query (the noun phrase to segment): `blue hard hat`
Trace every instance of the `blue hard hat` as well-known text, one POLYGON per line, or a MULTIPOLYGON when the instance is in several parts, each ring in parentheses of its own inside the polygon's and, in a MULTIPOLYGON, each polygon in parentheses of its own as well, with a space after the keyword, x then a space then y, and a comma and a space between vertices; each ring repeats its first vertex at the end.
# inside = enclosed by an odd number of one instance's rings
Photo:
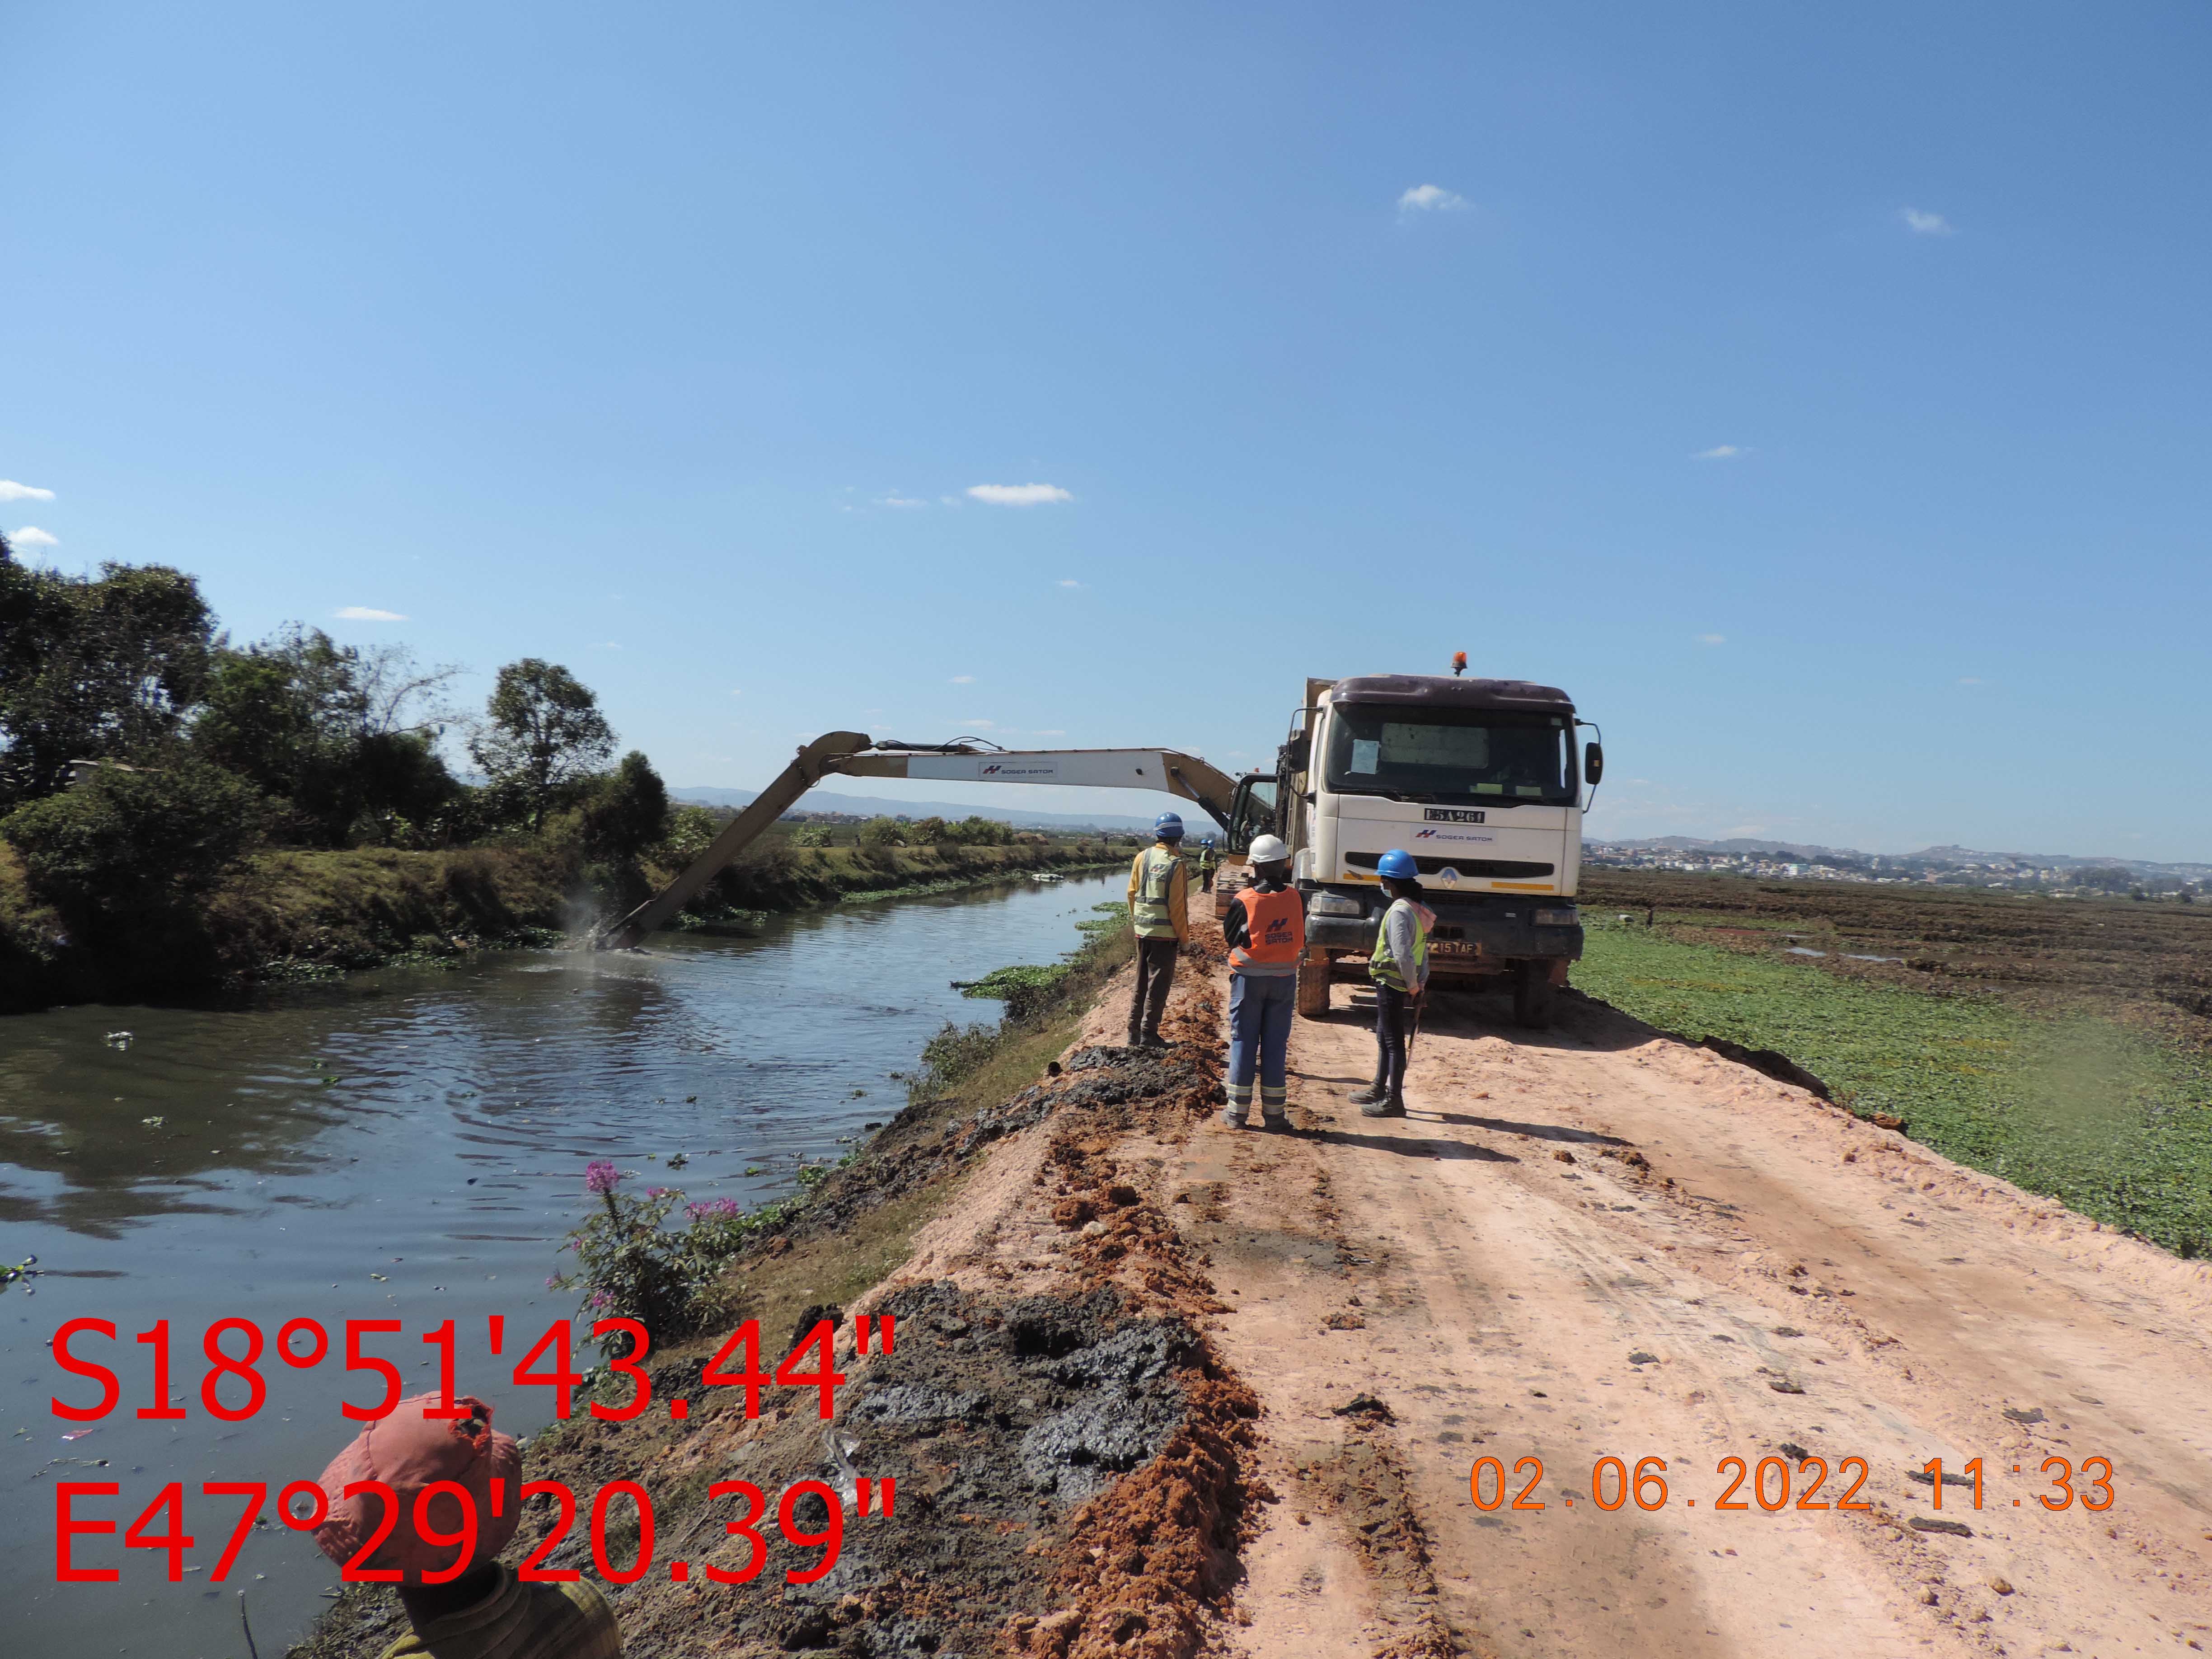
POLYGON ((1418 868, 1413 856, 1405 850, 1394 848, 1385 852, 1378 860, 1377 868, 1380 876, 1397 880, 1412 880, 1418 877, 1418 868))
POLYGON ((1185 833, 1183 823, 1178 813, 1168 811, 1161 814, 1156 818, 1154 827, 1157 837, 1165 840, 1181 840, 1185 833))

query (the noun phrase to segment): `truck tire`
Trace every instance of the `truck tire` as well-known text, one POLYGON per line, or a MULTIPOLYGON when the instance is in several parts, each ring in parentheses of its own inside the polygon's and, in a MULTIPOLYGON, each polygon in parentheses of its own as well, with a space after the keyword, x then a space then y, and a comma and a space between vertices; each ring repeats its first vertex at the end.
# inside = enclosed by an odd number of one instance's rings
POLYGON ((1553 990, 1547 963, 1523 961, 1516 964, 1513 983, 1513 1011, 1516 1024, 1526 1029, 1539 1030, 1548 1030, 1553 1021, 1553 990))
POLYGON ((1327 957, 1310 955, 1301 959, 1297 970, 1295 1001, 1297 1012, 1306 1019, 1324 1020, 1330 1012, 1330 963, 1327 957))

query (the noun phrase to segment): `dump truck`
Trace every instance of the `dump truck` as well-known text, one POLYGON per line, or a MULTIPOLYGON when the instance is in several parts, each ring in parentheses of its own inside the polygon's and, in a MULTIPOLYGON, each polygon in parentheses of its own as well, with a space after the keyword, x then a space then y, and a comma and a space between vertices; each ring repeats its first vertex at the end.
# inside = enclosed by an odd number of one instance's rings
POLYGON ((1382 853, 1397 846, 1412 852, 1437 921, 1431 934, 1431 984, 1440 988, 1510 988, 1520 1023, 1541 1028, 1583 940, 1575 902, 1583 812, 1602 773, 1601 744, 1577 744, 1582 721, 1564 691, 1518 681, 1383 674, 1335 680, 1312 678, 1273 770, 1231 776, 1197 757, 1171 749, 1006 750, 978 738, 924 744, 838 731, 815 738, 678 878, 596 939, 596 948, 632 948, 661 926, 817 783, 829 775, 1153 789, 1192 801, 1222 825, 1228 856, 1216 880, 1218 908, 1224 908, 1249 874, 1243 854, 1259 834, 1279 834, 1291 848, 1294 879, 1305 901, 1309 950, 1298 973, 1297 1008, 1310 1018, 1326 1016, 1334 981, 1362 979, 1385 904, 1376 868, 1382 853))

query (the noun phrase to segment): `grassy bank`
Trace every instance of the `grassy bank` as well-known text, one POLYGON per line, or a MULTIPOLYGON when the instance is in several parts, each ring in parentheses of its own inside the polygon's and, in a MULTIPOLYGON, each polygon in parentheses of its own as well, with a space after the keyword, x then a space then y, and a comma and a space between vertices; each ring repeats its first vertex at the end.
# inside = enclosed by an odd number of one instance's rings
MULTIPOLYGON (((407 960, 430 960, 506 945, 541 943, 628 908, 678 872, 651 863, 621 871, 589 870, 562 850, 520 844, 433 853, 378 849, 273 852, 249 860, 198 907, 171 917, 139 917, 125 936, 88 937, 31 891, 15 852, 0 842, 0 1013, 71 1002, 236 994, 259 981, 313 978, 407 960)), ((719 879, 697 908, 781 912, 831 903, 952 891, 1045 870, 1081 871, 1121 861, 1101 842, 1063 839, 997 847, 794 848, 776 836, 719 879)))
MULTIPOLYGON (((1128 855, 1097 839, 1056 838, 1000 846, 793 846, 786 835, 767 836, 714 883, 707 902, 739 909, 782 911, 833 902, 917 896, 952 890, 1040 871, 1067 872, 1127 864, 1128 855)), ((678 872, 654 868, 649 873, 665 879, 678 872)))
MULTIPOLYGON (((1779 1050, 1829 1085, 1838 1099, 1862 1114, 1889 1113, 1906 1120, 1911 1135, 1943 1153, 2191 1257, 2212 1253, 2212 1066, 2171 1019, 2116 994, 2110 977, 2068 996, 2063 957, 2045 947, 2040 972, 2008 990, 1960 972, 1986 940, 1958 937, 1974 914, 1936 896, 1918 933, 1954 931, 1942 956, 1917 957, 1954 968, 1948 973, 1849 958, 1881 954, 1863 931, 1815 933, 1802 919, 1727 908, 1716 885, 1650 896, 1654 905, 1626 925, 1587 901, 1588 950, 1573 978, 1579 988, 1664 1030, 1779 1050)), ((1901 945, 1905 910, 1891 910, 1891 942, 1901 945)), ((2067 923, 2093 931, 2095 917, 2067 923)))

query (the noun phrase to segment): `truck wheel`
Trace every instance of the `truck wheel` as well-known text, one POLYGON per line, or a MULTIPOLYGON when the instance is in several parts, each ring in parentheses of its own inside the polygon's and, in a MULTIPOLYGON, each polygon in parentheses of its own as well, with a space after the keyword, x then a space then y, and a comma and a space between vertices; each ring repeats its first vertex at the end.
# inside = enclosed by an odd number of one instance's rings
POLYGON ((1523 1028, 1540 1030, 1550 1029, 1554 997, 1547 963, 1525 961, 1516 963, 1512 990, 1515 1021, 1523 1028))
POLYGON ((1330 1011, 1330 964, 1327 957, 1301 958, 1297 970, 1295 1002, 1297 1012, 1304 1018, 1316 1020, 1326 1019, 1330 1011))

